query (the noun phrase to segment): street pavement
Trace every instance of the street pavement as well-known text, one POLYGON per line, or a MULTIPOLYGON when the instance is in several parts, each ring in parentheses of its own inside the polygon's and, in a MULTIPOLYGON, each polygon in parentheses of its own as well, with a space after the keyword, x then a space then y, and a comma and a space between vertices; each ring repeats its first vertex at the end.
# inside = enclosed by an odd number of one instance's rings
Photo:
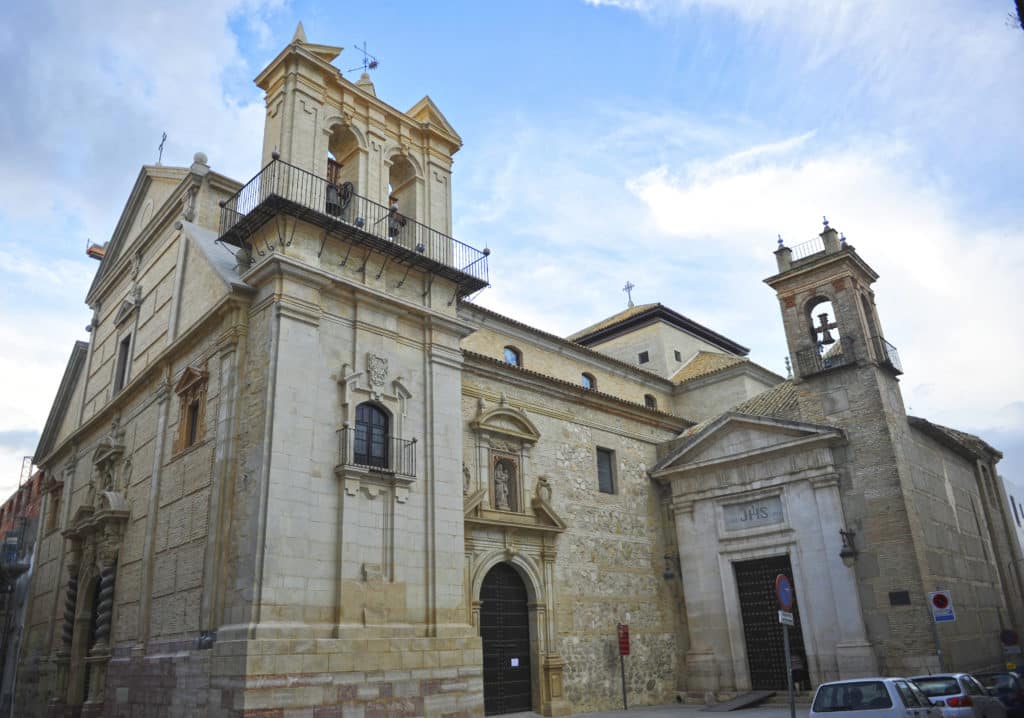
MULTIPOLYGON (((669 704, 658 706, 640 706, 626 710, 621 710, 595 713, 575 714, 572 718, 712 718, 717 715, 723 718, 791 718, 788 704, 768 704, 717 714, 704 711, 705 706, 688 704, 669 704)), ((502 718, 541 718, 538 713, 526 712, 506 715, 502 718)), ((796 704, 796 718, 807 718, 810 706, 796 704)))

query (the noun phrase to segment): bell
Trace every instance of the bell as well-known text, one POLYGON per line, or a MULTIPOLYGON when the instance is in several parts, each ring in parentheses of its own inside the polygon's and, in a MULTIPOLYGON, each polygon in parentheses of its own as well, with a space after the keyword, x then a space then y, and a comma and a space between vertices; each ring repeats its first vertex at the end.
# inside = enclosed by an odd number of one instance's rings
POLYGON ((834 343, 835 340, 830 333, 829 329, 828 314, 826 313, 819 314, 820 324, 820 331, 822 335, 821 344, 825 345, 834 343))

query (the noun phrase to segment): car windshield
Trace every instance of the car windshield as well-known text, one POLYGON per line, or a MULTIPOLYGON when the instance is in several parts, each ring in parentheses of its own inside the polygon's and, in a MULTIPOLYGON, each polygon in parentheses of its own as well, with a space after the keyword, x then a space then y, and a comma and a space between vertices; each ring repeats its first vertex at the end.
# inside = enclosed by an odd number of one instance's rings
POLYGON ((913 681, 927 696, 931 697, 960 694, 962 690, 954 677, 924 677, 913 679, 913 681))
POLYGON ((884 709, 892 707, 892 702, 885 686, 881 681, 864 681, 860 682, 829 684, 820 687, 815 697, 812 710, 816 712, 831 712, 861 710, 884 709))
POLYGON ((995 690, 1001 692, 1011 692, 1017 690, 1015 678, 1011 675, 1007 673, 999 674, 979 674, 975 676, 986 688, 995 690))

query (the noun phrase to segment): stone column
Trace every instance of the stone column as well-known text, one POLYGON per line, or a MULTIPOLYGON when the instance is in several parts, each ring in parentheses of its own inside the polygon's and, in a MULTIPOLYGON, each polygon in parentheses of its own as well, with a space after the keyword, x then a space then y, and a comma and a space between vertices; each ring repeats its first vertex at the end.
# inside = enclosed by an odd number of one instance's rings
POLYGON ((69 576, 65 596, 65 605, 61 631, 61 645, 54 656, 55 670, 54 684, 51 699, 53 703, 63 703, 67 702, 68 678, 68 673, 74 630, 75 617, 78 594, 78 586, 81 556, 81 546, 71 541, 71 547, 68 552, 69 563, 68 568, 69 576))

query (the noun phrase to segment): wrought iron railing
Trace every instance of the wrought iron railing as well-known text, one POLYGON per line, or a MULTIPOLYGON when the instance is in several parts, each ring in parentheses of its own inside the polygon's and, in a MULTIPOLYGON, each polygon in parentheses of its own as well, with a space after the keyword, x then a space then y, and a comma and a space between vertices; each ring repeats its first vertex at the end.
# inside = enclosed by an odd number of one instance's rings
POLYGON ((829 345, 818 344, 817 346, 797 351, 796 358, 800 376, 804 377, 855 363, 855 358, 852 339, 844 336, 841 340, 829 345))
POLYGON ((325 220, 340 222, 384 242, 401 247, 413 254, 419 255, 469 276, 484 285, 488 283, 487 251, 478 250, 401 213, 398 209, 383 205, 355 193, 352 183, 336 184, 300 168, 275 158, 233 196, 221 204, 220 231, 222 239, 251 214, 275 200, 290 203, 298 209, 315 212, 325 220))
POLYGON ((338 465, 349 466, 413 477, 416 475, 416 439, 407 440, 387 435, 380 437, 372 436, 361 427, 345 427, 338 430, 340 439, 338 465))
POLYGON ((887 366, 894 370, 898 375, 903 373, 902 367, 896 347, 880 336, 876 336, 871 339, 876 356, 880 364, 887 366))
POLYGON ((823 238, 817 237, 809 241, 791 247, 792 255, 791 259, 794 261, 825 251, 823 238))

